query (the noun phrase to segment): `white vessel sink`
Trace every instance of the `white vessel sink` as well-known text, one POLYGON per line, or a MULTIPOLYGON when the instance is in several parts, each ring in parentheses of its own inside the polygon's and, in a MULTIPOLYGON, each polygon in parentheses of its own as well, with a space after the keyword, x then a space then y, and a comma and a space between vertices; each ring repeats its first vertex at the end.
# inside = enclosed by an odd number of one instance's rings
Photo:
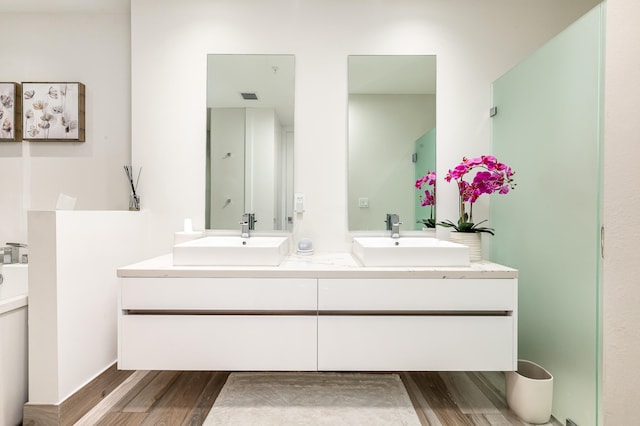
POLYGON ((361 261, 364 266, 470 266, 469 250, 467 246, 435 238, 417 237, 402 237, 394 239, 390 237, 355 237, 353 241, 353 254, 361 261))
POLYGON ((280 264, 288 252, 288 237, 273 237, 253 236, 249 238, 244 238, 237 236, 210 236, 174 245, 173 250, 173 265, 208 266, 276 266, 280 264))

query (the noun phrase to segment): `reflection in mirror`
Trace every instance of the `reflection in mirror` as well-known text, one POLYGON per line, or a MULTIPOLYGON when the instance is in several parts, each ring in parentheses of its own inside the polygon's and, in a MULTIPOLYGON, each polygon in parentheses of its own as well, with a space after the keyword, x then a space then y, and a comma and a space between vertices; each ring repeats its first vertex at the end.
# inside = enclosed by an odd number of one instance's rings
POLYGON ((435 171, 436 131, 436 59, 435 55, 359 56, 348 57, 348 211, 350 231, 375 230, 384 230, 386 213, 397 213, 403 223, 402 230, 421 230, 424 225, 416 221, 429 218, 430 207, 421 207, 420 192, 415 189, 415 181, 430 171, 435 171))
POLYGON ((206 201, 205 224, 207 229, 239 230, 243 213, 255 213, 255 231, 291 230, 293 209, 294 80, 294 55, 222 55, 212 54, 207 56, 207 122, 206 201))

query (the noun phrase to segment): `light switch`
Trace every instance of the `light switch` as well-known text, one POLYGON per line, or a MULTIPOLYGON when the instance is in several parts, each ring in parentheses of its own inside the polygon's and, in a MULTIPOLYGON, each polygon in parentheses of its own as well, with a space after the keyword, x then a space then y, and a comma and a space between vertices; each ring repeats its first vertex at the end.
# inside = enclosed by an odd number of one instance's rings
POLYGON ((295 193, 294 198, 294 208, 295 212, 300 213, 304 212, 304 194, 300 193, 295 193))
POLYGON ((369 199, 367 198, 359 198, 358 202, 359 204, 359 208, 369 208, 369 199))

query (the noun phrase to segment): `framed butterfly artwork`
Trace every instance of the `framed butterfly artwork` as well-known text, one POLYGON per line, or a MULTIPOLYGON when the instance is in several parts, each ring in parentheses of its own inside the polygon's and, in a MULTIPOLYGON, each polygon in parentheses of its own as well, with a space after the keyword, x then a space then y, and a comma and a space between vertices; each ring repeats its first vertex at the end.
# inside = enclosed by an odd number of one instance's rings
POLYGON ((85 142, 85 85, 77 82, 70 83, 22 82, 22 128, 24 140, 35 141, 60 141, 85 142))
POLYGON ((0 82, 0 142, 13 142, 22 140, 21 125, 21 87, 19 83, 10 83, 0 82))

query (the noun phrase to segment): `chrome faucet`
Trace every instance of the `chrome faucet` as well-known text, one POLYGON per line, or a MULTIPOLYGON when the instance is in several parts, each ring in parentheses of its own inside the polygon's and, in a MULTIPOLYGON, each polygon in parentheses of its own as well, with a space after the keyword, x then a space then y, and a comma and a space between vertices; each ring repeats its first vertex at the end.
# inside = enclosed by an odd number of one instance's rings
POLYGON ((2 253, 1 263, 9 264, 18 263, 20 262, 20 248, 27 248, 27 244, 15 243, 11 243, 7 242, 5 247, 0 248, 0 252, 2 253))
POLYGON ((386 230, 391 232, 390 233, 391 238, 399 238, 400 236, 399 231, 399 227, 402 223, 399 218, 399 215, 395 214, 386 214, 386 230))
POLYGON ((254 230, 256 220, 254 213, 244 213, 242 217, 242 221, 240 222, 241 226, 241 238, 249 238, 251 230, 254 230))

